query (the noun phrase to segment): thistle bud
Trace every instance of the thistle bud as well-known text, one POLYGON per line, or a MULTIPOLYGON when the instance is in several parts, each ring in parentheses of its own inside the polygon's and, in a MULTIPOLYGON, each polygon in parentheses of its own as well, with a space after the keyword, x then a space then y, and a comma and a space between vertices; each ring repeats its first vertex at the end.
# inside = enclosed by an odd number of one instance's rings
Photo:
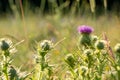
POLYGON ((73 55, 72 54, 68 54, 65 58, 66 63, 71 67, 74 68, 75 64, 75 59, 73 55))
POLYGON ((82 75, 85 75, 87 73, 88 69, 86 66, 82 66, 80 67, 82 71, 82 75))
POLYGON ((82 34, 80 37, 79 42, 80 40, 80 44, 85 45, 90 45, 91 43, 91 36, 86 34, 82 34))
POLYGON ((2 51, 6 51, 7 50, 11 47, 12 41, 11 40, 6 38, 2 38, 1 40, 0 38, 0 47, 2 51))
POLYGON ((95 47, 99 50, 100 50, 104 49, 105 45, 105 41, 103 40, 99 40, 95 43, 95 47))
POLYGON ((41 49, 44 51, 48 51, 52 49, 53 47, 53 43, 52 42, 48 40, 45 40, 41 42, 40 45, 41 49))
POLYGON ((91 38, 93 43, 95 43, 98 39, 98 37, 93 35, 92 38, 91 38))
POLYGON ((17 72, 13 66, 10 66, 9 72, 9 76, 10 80, 14 80, 15 78, 16 76, 17 78, 17 72))
POLYGON ((120 53, 120 43, 119 43, 117 44, 116 44, 114 48, 115 50, 115 52, 120 53))
POLYGON ((1 48, 3 51, 7 50, 9 48, 9 44, 6 44, 8 43, 3 40, 1 43, 2 43, 1 48))
POLYGON ((90 49, 86 49, 85 51, 84 49, 84 54, 89 55, 93 53, 94 52, 90 49))

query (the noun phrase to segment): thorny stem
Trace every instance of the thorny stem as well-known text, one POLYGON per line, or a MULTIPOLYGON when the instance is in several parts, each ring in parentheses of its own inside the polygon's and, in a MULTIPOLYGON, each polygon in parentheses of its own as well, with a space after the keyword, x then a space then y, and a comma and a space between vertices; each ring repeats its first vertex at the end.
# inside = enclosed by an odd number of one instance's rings
POLYGON ((6 77, 6 80, 10 80, 8 78, 7 67, 4 69, 6 69, 4 73, 6 77))
POLYGON ((44 69, 44 66, 45 60, 44 56, 42 56, 41 63, 41 71, 45 70, 44 69))
POLYGON ((118 75, 118 80, 120 80, 120 70, 117 71, 118 75))
POLYGON ((75 74, 73 69, 71 67, 70 70, 73 76, 74 76, 74 80, 76 80, 76 74, 75 74))
MULTIPOLYGON (((42 78, 43 72, 41 71, 44 71, 45 57, 45 55, 41 55, 41 64, 40 62, 41 69, 39 73, 40 77, 39 75, 39 80, 43 79, 42 78)), ((44 52, 39 52, 42 53, 44 52)))
POLYGON ((42 80, 42 72, 40 70, 40 75, 39 80, 42 80))
MULTIPOLYGON (((8 72, 7 74, 8 69, 8 65, 7 56, 3 55, 3 61, 4 59, 3 68, 4 69, 3 72, 6 78, 6 80, 10 80, 8 78, 8 72)), ((4 55, 6 53, 5 51, 4 55)))

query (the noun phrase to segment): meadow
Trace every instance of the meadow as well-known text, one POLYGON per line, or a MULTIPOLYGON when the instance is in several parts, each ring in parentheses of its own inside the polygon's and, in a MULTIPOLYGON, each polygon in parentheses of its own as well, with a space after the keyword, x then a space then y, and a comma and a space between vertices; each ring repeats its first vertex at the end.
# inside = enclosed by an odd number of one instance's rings
MULTIPOLYGON (((19 73, 19 70, 25 73, 22 73, 25 78, 20 78, 18 75, 17 78, 14 74, 14 78, 11 78, 7 79, 6 74, 8 77, 9 73, 5 71, 2 71, 1 67, 0 69, 0 80, 110 80, 118 80, 120 79, 119 75, 120 71, 119 66, 119 60, 120 58, 116 58, 115 63, 113 60, 113 65, 111 60, 112 60, 109 55, 105 55, 105 57, 104 58, 101 54, 105 52, 103 52, 95 47, 88 45, 87 49, 85 44, 82 50, 79 49, 81 48, 79 39, 81 35, 78 31, 78 27, 84 25, 91 26, 95 30, 91 33, 98 36, 100 40, 104 38, 103 33, 106 33, 110 47, 113 49, 113 52, 116 56, 116 53, 114 49, 114 46, 118 43, 120 43, 120 30, 119 32, 120 26, 120 21, 119 16, 113 13, 105 14, 103 14, 99 16, 95 16, 95 14, 94 13, 90 14, 86 13, 82 15, 72 15, 74 14, 62 15, 61 13, 57 13, 53 15, 47 15, 30 13, 28 14, 22 14, 22 16, 15 12, 15 16, 8 15, 5 17, 1 17, 0 22, 0 38, 8 38, 12 41, 15 46, 16 50, 15 53, 11 53, 6 57, 5 53, 6 54, 7 54, 9 53, 9 49, 6 50, 5 51, 2 47, 3 51, 0 50, 1 54, 0 59, 3 64, 0 64, 5 67, 4 65, 6 61, 4 61, 4 56, 6 59, 8 56, 8 61, 9 63, 9 58, 13 59, 10 64, 6 67, 11 68, 11 66, 16 68, 19 73), (94 62, 100 66, 99 61, 100 61, 105 58, 107 58, 108 62, 107 65, 110 65, 109 69, 105 66, 100 67, 100 68, 93 64, 92 63, 91 66, 86 65, 89 64, 89 56, 83 54, 88 48, 93 50, 93 54, 90 55, 101 58, 97 58, 98 62, 94 62), (91 69, 96 70, 96 75, 95 73, 93 79, 91 75, 95 72, 88 72, 85 71, 81 72, 81 66, 77 65, 78 64, 88 67, 88 71, 91 69), (47 49, 45 45, 45 47, 41 47, 39 48, 40 43, 44 42, 44 40, 48 40, 47 49), (106 72, 106 73, 100 74, 103 73, 98 70, 102 68, 103 67, 106 69, 101 71, 106 72), (107 73, 107 69, 109 73, 110 72, 114 71, 110 75, 106 76, 107 73), (69 63, 69 59, 66 59, 66 55, 70 56, 70 61, 69 63), (100 55, 95 55, 96 51, 97 50, 100 55), (53 73, 49 73, 49 70, 50 72, 52 67, 53 69, 53 73), (84 61, 83 56, 84 58, 88 57, 87 59, 88 61, 84 61), (105 74, 106 78, 100 77, 105 74), (47 68, 42 65, 46 65, 47 63, 47 68), (48 41, 52 41, 52 43, 50 42, 48 41), (52 48, 50 47, 52 44, 52 48), (95 68, 91 67, 95 66, 95 68), (47 73, 46 71, 47 69, 48 71, 47 73), (40 62, 40 65, 36 65, 39 64, 40 62), (8 53, 6 51, 8 50, 8 53), (77 54, 79 53, 80 55, 77 54), (72 58, 71 56, 72 53, 72 58), (36 73, 41 73, 39 74, 36 73), (45 72, 44 71, 45 68, 45 72)), ((103 51, 107 51, 106 47, 103 51)), ((86 67, 82 69, 87 70, 86 67)), ((110 53, 108 49, 108 52, 105 53, 110 53)), ((107 60, 105 59, 105 60, 103 62, 107 60)), ((1 42, 0 45, 1 46, 1 42)))
MULTIPOLYGON (((49 15, 45 17, 39 16, 34 16, 26 17, 25 20, 25 25, 24 27, 24 23, 21 19, 9 18, 1 19, 0 22, 0 32, 1 32, 0 36, 3 37, 9 37, 13 39, 13 41, 18 42, 22 40, 24 40, 25 41, 18 46, 17 47, 21 50, 20 54, 15 55, 20 58, 20 57, 16 55, 24 55, 24 56, 21 57, 24 57, 29 55, 30 58, 31 53, 33 54, 32 50, 33 51, 34 50, 33 48, 35 44, 35 41, 40 41, 46 39, 52 40, 55 42, 56 42, 64 38, 66 38, 63 42, 58 45, 57 47, 62 47, 67 49, 64 51, 73 51, 77 43, 79 35, 77 31, 77 27, 81 25, 89 25, 95 28, 94 34, 101 36, 103 32, 106 32, 108 37, 111 42, 111 45, 115 45, 115 43, 120 41, 119 38, 119 28, 120 22, 118 17, 114 15, 108 16, 101 16, 98 18, 96 18, 96 19, 90 16, 84 16, 74 17, 64 16, 62 17, 58 15, 53 16, 49 16, 49 15), (24 47, 27 45, 29 47, 24 47), (28 50, 26 49, 30 49, 30 51, 28 50), (28 53, 31 52, 30 54, 28 53), (68 46, 70 47, 67 47, 68 46)), ((25 62, 26 61, 21 59, 23 58, 20 59, 21 62, 25 62)), ((66 52, 62 52, 59 54, 63 54, 66 52)), ((18 59, 17 57, 16 59, 18 59)), ((60 50, 61 52, 61 49, 60 50)))
POLYGON ((114 15, 106 16, 100 16, 99 18, 95 18, 90 16, 82 16, 74 17, 55 15, 51 16, 49 15, 45 16, 45 17, 37 15, 25 17, 24 23, 20 18, 16 18, 8 17, 0 20, 0 33, 1 31, 0 37, 3 38, 10 38, 15 43, 22 41, 19 45, 16 46, 17 50, 17 52, 13 55, 12 56, 13 60, 14 60, 12 64, 16 66, 17 67, 22 67, 21 69, 29 72, 34 69, 35 59, 36 51, 35 53, 36 47, 36 42, 38 42, 44 40, 50 40, 56 43, 61 40, 64 40, 60 42, 50 54, 48 54, 50 61, 50 63, 58 65, 57 68, 56 74, 63 77, 63 74, 67 69, 66 65, 65 67, 64 57, 69 53, 76 53, 77 50, 78 52, 78 45, 79 41, 78 40, 80 35, 77 30, 77 27, 81 25, 89 25, 93 27, 94 29, 93 35, 94 34, 95 34, 101 37, 104 31, 105 33, 106 31, 107 36, 110 41, 110 45, 113 46, 115 46, 115 44, 120 42, 119 38, 120 30, 119 32, 120 25, 120 21, 118 17, 114 15))

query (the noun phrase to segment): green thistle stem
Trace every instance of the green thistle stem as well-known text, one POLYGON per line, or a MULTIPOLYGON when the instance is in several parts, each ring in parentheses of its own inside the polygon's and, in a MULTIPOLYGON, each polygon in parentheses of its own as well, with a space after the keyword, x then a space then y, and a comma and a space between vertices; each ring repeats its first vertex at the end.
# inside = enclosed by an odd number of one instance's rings
POLYGON ((6 80, 9 80, 8 75, 8 71, 7 73, 8 69, 8 59, 7 61, 8 56, 5 55, 10 53, 8 51, 4 51, 3 59, 4 61, 3 68, 3 72, 6 78, 6 80))
POLYGON ((41 69, 39 73, 39 80, 41 80, 43 75, 43 72, 45 68, 44 64, 45 66, 45 54, 48 52, 40 51, 42 52, 38 52, 40 53, 41 59, 40 63, 41 69))
POLYGON ((120 80, 120 70, 117 71, 118 75, 118 80, 120 80))
POLYGON ((6 78, 6 80, 10 80, 8 78, 7 69, 7 67, 5 73, 4 71, 6 78))
POLYGON ((92 62, 92 58, 89 54, 88 56, 88 68, 91 68, 92 62))
POLYGON ((39 80, 42 80, 42 75, 43 75, 41 71, 40 74, 39 80))
POLYGON ((90 69, 88 72, 89 74, 87 74, 87 80, 91 79, 90 78, 90 69))
POLYGON ((41 71, 45 70, 44 69, 45 60, 44 56, 42 56, 41 63, 41 71))
POLYGON ((76 80, 76 75, 72 67, 71 69, 70 67, 70 71, 74 78, 74 80, 76 80))

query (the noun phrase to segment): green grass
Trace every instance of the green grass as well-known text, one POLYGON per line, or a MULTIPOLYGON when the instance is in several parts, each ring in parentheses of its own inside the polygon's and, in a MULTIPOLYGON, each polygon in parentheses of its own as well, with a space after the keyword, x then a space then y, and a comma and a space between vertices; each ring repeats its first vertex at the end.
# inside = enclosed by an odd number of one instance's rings
MULTIPOLYGON (((53 40, 54 44, 55 43, 64 38, 66 39, 61 42, 61 43, 57 45, 54 51, 53 50, 51 54, 49 54, 49 58, 52 60, 49 62, 56 64, 61 63, 58 65, 63 64, 64 64, 63 59, 64 56, 69 53, 75 53, 75 51, 77 48, 78 39, 79 35, 77 31, 77 27, 80 25, 88 25, 94 27, 94 34, 96 34, 100 36, 102 36, 102 32, 106 32, 108 37, 112 42, 111 44, 113 47, 116 43, 120 42, 120 30, 119 32, 120 26, 120 21, 118 17, 114 15, 110 16, 109 15, 105 16, 101 16, 98 18, 94 18, 90 16, 81 16, 75 17, 71 16, 64 16, 56 15, 52 16, 48 15, 43 17, 43 16, 34 15, 30 15, 30 16, 25 17, 25 27, 23 23, 23 22, 19 17, 17 18, 8 17, 0 20, 0 37, 6 37, 10 38, 16 43, 22 40, 24 40, 24 42, 17 46, 18 51, 13 57, 14 59, 13 64, 14 64, 18 67, 22 66, 23 71, 24 70, 28 69, 29 70, 34 67, 33 64, 34 64, 35 44, 36 41, 40 41, 46 39, 53 40)), ((62 70, 61 65, 58 70, 55 71, 60 75, 64 72, 64 69, 62 70), (57 71, 61 70, 60 72, 57 71)))

